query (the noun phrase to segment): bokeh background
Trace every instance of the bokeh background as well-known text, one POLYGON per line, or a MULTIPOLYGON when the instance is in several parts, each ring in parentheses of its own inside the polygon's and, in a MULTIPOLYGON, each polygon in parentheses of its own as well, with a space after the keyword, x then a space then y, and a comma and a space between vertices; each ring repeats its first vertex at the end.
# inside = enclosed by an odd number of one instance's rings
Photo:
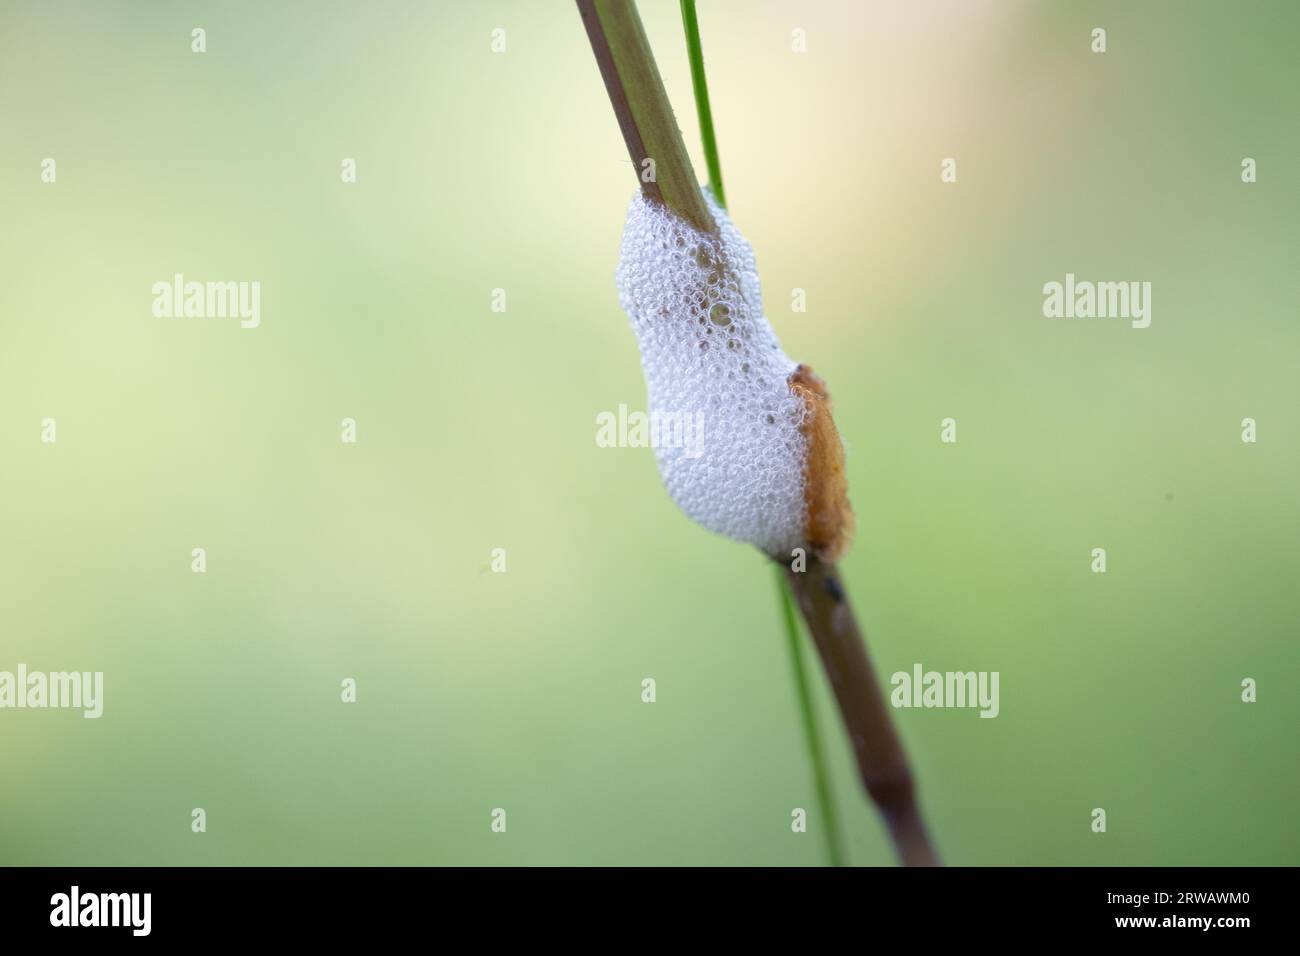
MULTIPOLYGON (((0 711, 0 862, 11 864, 819 864, 825 857, 771 572, 759 555, 690 525, 661 489, 650 450, 597 448, 595 414, 645 402, 637 352, 612 282, 623 215, 636 183, 577 13, 570 2, 6 3, 0 33, 0 669, 104 670, 106 714, 96 722, 69 711, 0 711), (151 285, 178 272, 196 280, 260 280, 263 324, 153 318, 151 285), (810 833, 791 833, 791 808, 809 808, 810 833), (58 160, 58 184, 40 183, 42 158, 58 160), (342 678, 358 679, 358 703, 340 703, 342 678), (489 832, 493 807, 508 810, 507 834, 489 832), (190 573, 193 547, 207 548, 208 573, 190 573), (342 418, 357 419, 358 444, 340 442, 342 418), (58 443, 40 443, 42 418, 57 419, 58 443), (344 156, 358 160, 358 183, 339 181, 344 156), (208 811, 208 833, 190 832, 192 807, 208 811), (207 29, 208 53, 189 52, 195 26, 207 29), (640 702, 642 678, 657 679, 657 703, 640 702), (488 570, 495 547, 507 549, 507 573, 488 570), (507 289, 507 312, 489 310, 494 287, 507 289), (506 53, 490 52, 493 28, 506 29, 506 53)), ((1001 672, 1001 716, 930 709, 897 712, 941 854, 954 864, 1295 864, 1300 856, 1297 675, 1298 367, 1297 8, 1294 3, 701 2, 701 25, 731 214, 756 249, 769 314, 789 354, 812 365, 832 386, 861 530, 843 569, 882 675, 912 667, 1001 672), (1044 319, 1041 287, 1065 276, 1153 282, 1153 325, 1044 319), (939 442, 941 418, 958 419, 958 444, 939 442), (1090 573, 1091 548, 1108 549, 1108 574, 1090 573), (958 159, 958 183, 940 183, 942 158, 958 159), (1239 701, 1241 678, 1258 680, 1258 703, 1239 701), (1239 181, 1244 156, 1258 160, 1258 184, 1239 181), (1244 416, 1259 421, 1258 444, 1240 442, 1244 416), (1091 808, 1108 810, 1108 833, 1090 832, 1091 808), (1107 54, 1089 51, 1094 26, 1108 30, 1107 54), (807 313, 790 311, 794 287, 807 290, 807 313), (792 29, 806 30, 807 53, 791 52, 792 29)), ((853 863, 892 863, 883 830, 855 784, 848 748, 818 668, 816 691, 853 863)), ((643 0, 640 11, 700 175, 704 174, 677 3, 643 0)))

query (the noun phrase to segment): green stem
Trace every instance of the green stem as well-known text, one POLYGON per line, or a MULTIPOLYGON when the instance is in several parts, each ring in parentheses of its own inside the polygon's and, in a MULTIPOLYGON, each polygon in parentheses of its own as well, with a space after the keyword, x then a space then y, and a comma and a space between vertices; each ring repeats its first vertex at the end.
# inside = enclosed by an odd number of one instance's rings
MULTIPOLYGON (((777 566, 777 586, 788 637, 792 671, 822 819, 828 857, 831 866, 842 866, 844 862, 838 823, 832 798, 829 771, 822 748, 792 600, 782 568, 777 566)), ((720 164, 710 105, 696 10, 695 0, 681 0, 681 9, 703 148, 709 175, 709 185, 719 205, 725 209, 726 203, 720 164)))
POLYGON ((724 190, 716 139, 713 124, 696 11, 695 0, 681 0, 681 10, 686 38, 695 100, 709 179, 709 185, 719 205, 725 209, 727 205, 724 190))
MULTIPOLYGON (((819 800, 825 819, 828 850, 833 865, 842 863, 838 827, 830 797, 829 777, 821 748, 790 601, 794 595, 821 658, 854 749, 863 786, 882 814, 901 858, 906 865, 937 865, 937 859, 921 817, 913 780, 836 567, 810 556, 806 573, 788 573, 782 593, 795 678, 819 800)), ((651 201, 659 202, 703 232, 716 233, 717 225, 696 180, 633 0, 575 0, 635 170, 656 168, 657 176, 638 175, 643 194, 651 201)), ((718 203, 725 206, 708 102, 694 4, 682 5, 707 158, 718 203)))
POLYGON ((639 16, 632 0, 575 0, 644 195, 651 201, 662 203, 701 232, 714 233, 718 229, 696 179, 639 16))
POLYGON ((844 860, 838 822, 832 797, 829 770, 820 742, 820 736, 802 652, 799 631, 793 603, 787 585, 783 568, 776 565, 776 581, 787 633, 792 669, 800 706, 807 747, 809 752, 822 820, 828 858, 831 866, 844 866, 844 860))

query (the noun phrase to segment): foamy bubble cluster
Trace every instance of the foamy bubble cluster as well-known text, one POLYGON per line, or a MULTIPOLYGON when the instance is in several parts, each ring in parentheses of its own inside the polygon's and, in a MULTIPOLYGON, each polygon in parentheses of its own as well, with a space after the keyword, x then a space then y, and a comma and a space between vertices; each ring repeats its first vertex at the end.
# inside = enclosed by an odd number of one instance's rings
POLYGON ((651 415, 703 415, 704 437, 699 447, 655 447, 660 474, 672 498, 689 517, 709 530, 755 545, 770 555, 788 557, 790 549, 803 544, 805 519, 804 480, 807 440, 801 429, 807 413, 802 400, 792 393, 787 380, 797 365, 785 355, 762 309, 760 286, 752 249, 720 207, 705 194, 720 231, 717 236, 701 233, 660 204, 636 195, 627 214, 617 275, 620 298, 639 343, 651 415))

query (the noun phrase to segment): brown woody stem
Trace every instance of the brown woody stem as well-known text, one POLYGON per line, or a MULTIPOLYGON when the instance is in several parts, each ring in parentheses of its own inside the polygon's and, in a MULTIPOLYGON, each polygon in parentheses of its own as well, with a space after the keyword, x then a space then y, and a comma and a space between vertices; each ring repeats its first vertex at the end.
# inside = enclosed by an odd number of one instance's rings
POLYGON ((662 202, 702 233, 716 232, 716 224, 704 200, 633 0, 577 0, 577 5, 644 195, 649 199, 662 202))
MULTIPOLYGON (((834 565, 810 558, 806 572, 786 572, 793 593, 817 647, 855 751, 860 774, 868 795, 879 807, 901 859, 906 865, 935 865, 937 861, 921 817, 910 772, 866 652, 865 645, 834 565)), ((575 0, 644 195, 667 206, 702 232, 714 233, 718 228, 701 192, 634 3, 630 0, 575 0), (654 177, 647 180, 645 159, 653 159, 654 177)))
POLYGON ((819 653, 853 747, 862 783, 882 814, 899 857, 905 865, 929 866, 939 864, 921 816, 913 779, 855 617, 835 565, 810 557, 806 571, 798 572, 787 567, 786 575, 819 653))

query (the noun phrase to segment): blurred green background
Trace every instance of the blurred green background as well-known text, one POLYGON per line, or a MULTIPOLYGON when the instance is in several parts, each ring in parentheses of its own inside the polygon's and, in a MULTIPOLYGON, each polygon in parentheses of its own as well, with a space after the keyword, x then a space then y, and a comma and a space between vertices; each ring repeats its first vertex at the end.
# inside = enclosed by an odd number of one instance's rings
MULTIPOLYGON (((636 180, 572 3, 7 3, 0 32, 0 669, 103 670, 106 713, 0 710, 0 862, 11 864, 818 864, 825 859, 771 573, 759 555, 689 524, 662 490, 650 450, 597 448, 595 414, 645 402, 638 355, 612 281, 623 217, 636 180), (196 280, 260 280, 262 324, 152 317, 152 284, 177 272, 196 280), (810 833, 791 833, 791 808, 809 809, 810 833), (358 679, 358 703, 340 703, 342 678, 358 679), (208 53, 190 53, 191 28, 206 28, 208 53), (208 573, 190 573, 193 547, 207 548, 208 573), (40 443, 42 418, 57 419, 58 443, 40 443), (190 832, 192 807, 208 811, 208 833, 190 832), (357 159, 358 183, 340 182, 342 158, 357 159), (357 419, 358 443, 340 442, 342 418, 357 419), (492 808, 508 810, 507 833, 489 831, 492 808), (57 159, 57 184, 39 181, 44 157, 57 159), (657 680, 657 703, 641 703, 642 678, 657 680), (496 547, 507 549, 507 573, 488 570, 496 547)), ((1298 327, 1297 6, 1277 3, 702 3, 699 15, 731 213, 756 250, 769 314, 788 354, 813 365, 834 391, 860 533, 843 569, 882 675, 912 667, 1001 672, 1001 716, 983 721, 970 710, 897 711, 941 855, 954 864, 1296 864, 1297 732, 1298 327), (1041 287, 1065 276, 1153 282, 1153 325, 1043 318, 1041 287), (1107 548, 1108 574, 1089 573, 1091 548, 1107 548), (958 444, 938 441, 943 417, 958 419, 958 444), (1108 833, 1089 832, 1091 808, 1108 810, 1108 833), (1258 703, 1239 701, 1241 678, 1258 680, 1258 703), (1244 156, 1258 160, 1258 184, 1239 181, 1244 156), (1244 416, 1259 421, 1258 444, 1240 442, 1244 416), (942 158, 958 160, 958 183, 940 183, 942 158), (1108 30, 1108 53, 1089 51, 1094 26, 1108 30), (793 288, 807 290, 807 313, 790 311, 793 288), (807 53, 791 52, 792 29, 806 30, 807 53)), ((853 863, 892 863, 884 832, 856 785, 848 749, 818 667, 816 689, 853 863)), ((703 172, 678 5, 644 0, 640 10, 699 174, 703 172)))

